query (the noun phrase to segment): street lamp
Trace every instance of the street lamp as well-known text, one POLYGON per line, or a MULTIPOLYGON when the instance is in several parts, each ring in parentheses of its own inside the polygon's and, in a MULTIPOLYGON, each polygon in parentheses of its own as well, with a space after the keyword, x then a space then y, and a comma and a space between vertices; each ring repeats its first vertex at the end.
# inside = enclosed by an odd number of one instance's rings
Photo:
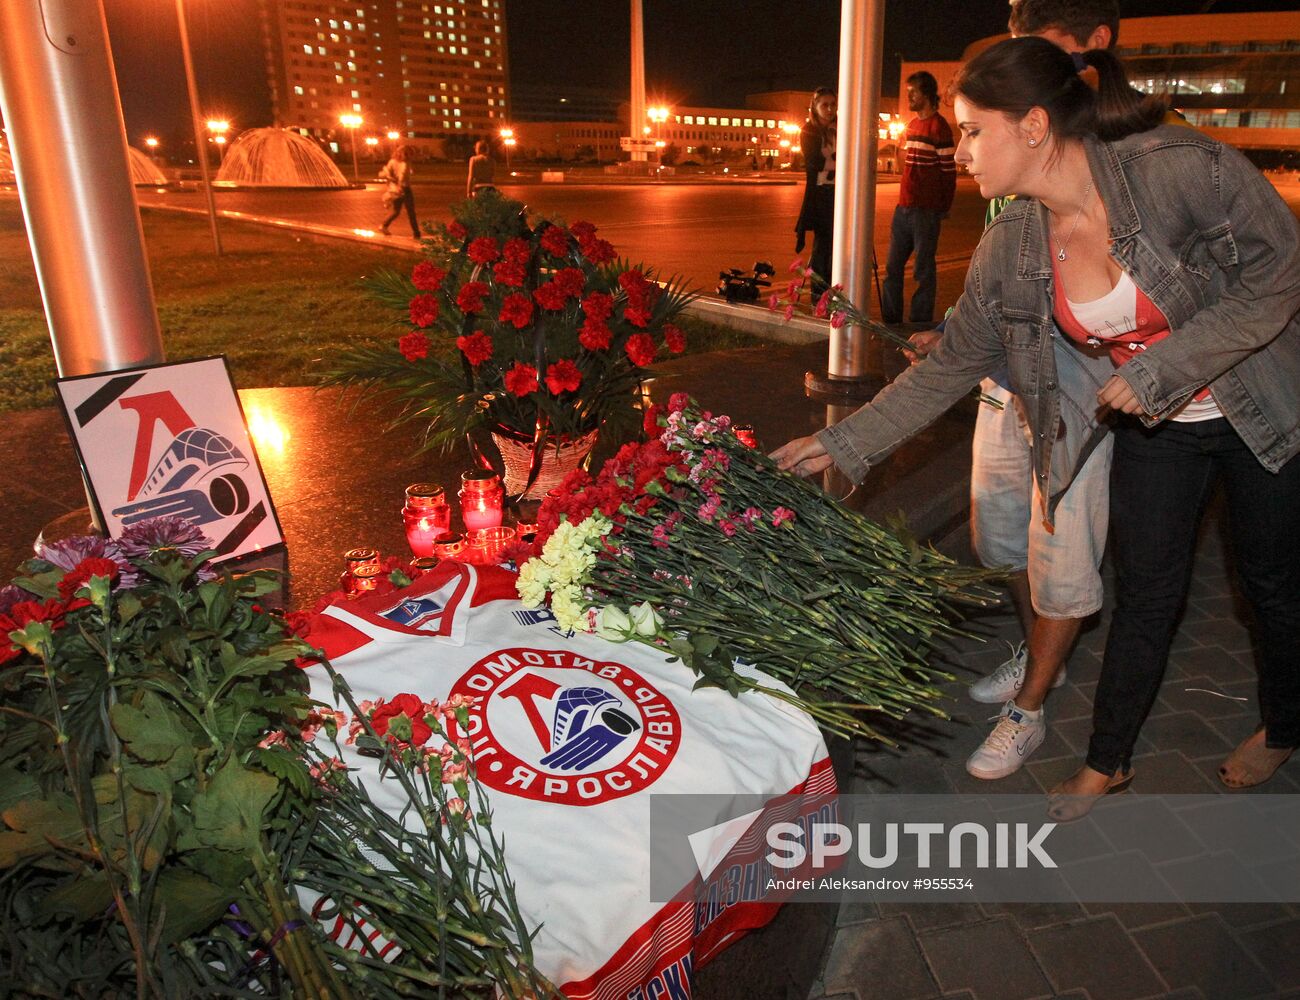
POLYGON ((226 134, 229 130, 230 124, 228 120, 220 119, 209 119, 205 124, 211 136, 211 141, 218 145, 219 153, 219 162, 224 162, 224 146, 226 142, 226 134))
POLYGON ((363 118, 359 114, 345 113, 339 117, 340 123, 350 131, 350 143, 354 169, 354 182, 359 182, 359 170, 357 162, 357 154, 355 142, 355 130, 363 124, 363 118))
POLYGON ((512 147, 516 145, 516 141, 513 129, 508 127, 502 127, 499 132, 505 149, 506 169, 508 174, 510 170, 510 152, 512 147))
MULTIPOLYGON (((660 157, 666 144, 661 140, 661 126, 669 118, 670 110, 665 106, 654 106, 647 109, 646 115, 654 124, 655 145, 660 157)), ((644 133, 648 135, 650 130, 646 128, 644 133)))

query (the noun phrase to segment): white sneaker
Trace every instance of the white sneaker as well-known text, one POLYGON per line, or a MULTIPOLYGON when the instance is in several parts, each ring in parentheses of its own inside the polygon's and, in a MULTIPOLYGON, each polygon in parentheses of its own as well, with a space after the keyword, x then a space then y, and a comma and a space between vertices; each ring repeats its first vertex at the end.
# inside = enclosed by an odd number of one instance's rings
MULTIPOLYGON (((1023 685, 1027 666, 1028 652, 1026 643, 1022 642, 1012 647, 1012 656, 986 677, 972 684, 968 689, 970 697, 977 702, 987 704, 1002 704, 1015 698, 1023 685)), ((1058 688, 1066 682, 1066 672, 1064 664, 1060 669, 1052 685, 1052 689, 1058 688)))
POLYGON ((1028 757, 1045 739, 1047 730, 1044 713, 1039 712, 1037 720, 1032 720, 1010 700, 1004 706, 992 731, 966 763, 967 772, 978 779, 993 780, 1008 776, 1020 768, 1028 757))

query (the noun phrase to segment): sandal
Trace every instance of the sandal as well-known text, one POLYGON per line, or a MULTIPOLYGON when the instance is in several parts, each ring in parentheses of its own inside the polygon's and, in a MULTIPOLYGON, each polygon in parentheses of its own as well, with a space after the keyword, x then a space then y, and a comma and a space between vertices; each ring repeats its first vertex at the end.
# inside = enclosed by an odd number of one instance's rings
POLYGON ((1098 800, 1104 795, 1117 794, 1129 789, 1136 772, 1130 767, 1127 773, 1117 772, 1109 778, 1104 791, 1098 794, 1072 794, 1060 792, 1054 789, 1048 793, 1049 806, 1048 811, 1049 818, 1058 823, 1069 823, 1081 819, 1090 813, 1098 800))
POLYGON ((1264 727, 1261 725, 1235 748, 1218 769, 1219 780, 1227 787, 1237 789, 1252 787, 1266 782, 1291 755, 1293 748, 1268 748, 1264 735, 1264 727))

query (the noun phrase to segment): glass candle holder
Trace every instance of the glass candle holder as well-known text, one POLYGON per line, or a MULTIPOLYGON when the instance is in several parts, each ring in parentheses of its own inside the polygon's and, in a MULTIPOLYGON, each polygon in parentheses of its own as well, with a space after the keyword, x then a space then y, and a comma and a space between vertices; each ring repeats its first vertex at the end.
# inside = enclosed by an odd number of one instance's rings
POLYGON ((535 538, 538 528, 537 523, 519 522, 514 526, 517 538, 521 541, 526 542, 532 542, 535 538))
POLYGON ((359 547, 348 550, 344 555, 345 570, 350 576, 357 567, 370 564, 379 565, 379 554, 376 549, 369 547, 359 547))
POLYGON ((436 484, 419 483, 406 488, 406 503, 402 510, 408 544, 416 558, 433 556, 433 546, 436 539, 450 530, 451 510, 442 487, 436 484))
POLYGON ((500 561, 501 555, 505 548, 516 539, 516 531, 514 527, 506 526, 494 526, 475 530, 468 532, 465 559, 477 565, 489 565, 500 561))
POLYGON ((382 575, 382 568, 376 563, 368 563, 356 567, 352 570, 349 580, 349 589, 352 594, 359 594, 376 590, 382 575))
POLYGON ((439 559, 459 559, 465 548, 465 538, 462 534, 447 533, 435 540, 433 547, 433 555, 439 559))
POLYGON ((467 533, 478 530, 501 526, 503 518, 504 491, 498 476, 490 470, 476 469, 463 474, 459 496, 462 518, 467 533))
POLYGON ((410 561, 409 568, 409 575, 413 581, 418 579, 426 573, 431 571, 437 566, 438 560, 432 556, 417 556, 410 561))
POLYGON ((756 436, 752 424, 738 424, 733 427, 733 431, 738 439, 749 448, 758 448, 756 436))

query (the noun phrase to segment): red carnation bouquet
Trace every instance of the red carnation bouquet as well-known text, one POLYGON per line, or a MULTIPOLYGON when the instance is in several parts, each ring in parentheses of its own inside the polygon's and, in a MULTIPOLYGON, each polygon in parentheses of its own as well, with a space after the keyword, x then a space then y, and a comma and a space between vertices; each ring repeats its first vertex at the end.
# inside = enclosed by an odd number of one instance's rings
POLYGON ((608 640, 649 642, 682 659, 706 683, 737 695, 754 688, 796 703, 832 732, 885 739, 864 711, 899 718, 913 710, 941 715, 939 682, 951 678, 930 664, 933 647, 956 632, 960 610, 992 602, 988 571, 962 566, 913 540, 900 525, 887 528, 841 506, 815 486, 777 468, 773 461, 735 436, 729 417, 708 413, 681 392, 645 414, 645 442, 627 444, 594 475, 578 469, 541 505, 536 543, 531 550, 510 553, 521 564, 517 590, 526 606, 549 604, 560 628, 595 632, 608 640), (787 684, 794 694, 754 679, 753 666, 787 684))
POLYGON ((636 426, 640 383, 654 361, 686 350, 685 334, 673 321, 693 296, 676 277, 661 282, 652 270, 623 261, 591 223, 542 220, 530 226, 522 204, 488 192, 455 207, 455 221, 438 227, 425 244, 426 257, 407 274, 384 272, 366 282, 375 299, 393 309, 400 330, 390 346, 360 349, 341 355, 324 382, 389 395, 398 406, 396 422, 415 421, 425 425, 425 447, 449 447, 463 434, 481 429, 533 444, 535 456, 548 446, 567 444, 600 429, 602 434, 624 440, 636 426))

